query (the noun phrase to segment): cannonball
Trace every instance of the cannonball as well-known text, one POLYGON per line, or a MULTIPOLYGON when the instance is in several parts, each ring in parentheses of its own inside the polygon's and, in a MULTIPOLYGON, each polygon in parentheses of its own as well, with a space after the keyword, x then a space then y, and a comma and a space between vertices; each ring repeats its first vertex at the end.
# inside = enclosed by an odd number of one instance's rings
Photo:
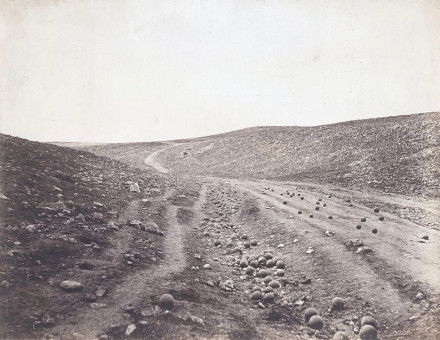
POLYGON ((263 300, 263 301, 269 303, 274 301, 275 297, 274 293, 273 292, 269 292, 265 294, 264 293, 263 300))
POLYGON ((252 275, 254 272, 254 268, 250 267, 247 267, 245 270, 245 274, 250 275, 252 275))
POLYGON ((271 259, 269 260, 268 260, 266 264, 268 268, 269 267, 270 268, 275 266, 276 262, 272 259, 271 259))
POLYGON ((174 306, 175 305, 175 301, 174 297, 170 294, 162 294, 159 300, 159 306, 163 309, 167 310, 171 310, 174 306))
POLYGON ((269 286, 275 289, 280 288, 280 283, 278 281, 274 280, 270 282, 269 282, 268 286, 269 286))
POLYGON ((322 318, 318 315, 314 315, 309 319, 308 323, 309 327, 313 328, 314 329, 320 329, 322 328, 324 324, 322 318))
POLYGON ((361 217, 361 222, 366 222, 367 219, 364 217, 362 219, 361 217))
POLYGON ((318 315, 318 311, 314 308, 310 307, 308 308, 304 311, 304 315, 306 323, 310 318, 315 315, 318 315))
POLYGON ((269 273, 266 269, 262 269, 258 271, 257 276, 261 277, 265 277, 269 275, 269 273))
POLYGON ((248 261, 244 260, 241 260, 240 262, 240 266, 241 268, 245 268, 248 267, 249 263, 248 265, 248 261))
POLYGON ((280 260, 276 262, 276 267, 280 269, 284 269, 285 268, 285 264, 284 261, 280 260))
POLYGON ((359 231, 361 229, 361 225, 356 225, 356 227, 359 231))
POLYGON ((372 231, 373 234, 377 234, 378 231, 377 228, 373 228, 372 231))
POLYGON ((379 221, 384 221, 384 216, 379 216, 379 221))
POLYGON ((377 329, 370 325, 365 325, 361 327, 359 334, 360 339, 363 340, 376 340, 377 338, 377 329))
POLYGON ((333 310, 342 310, 344 308, 345 302, 342 298, 338 297, 336 297, 332 299, 331 308, 333 310))
POLYGON ((370 325, 377 329, 378 329, 378 325, 377 322, 374 317, 367 315, 369 316, 364 316, 361 320, 361 326, 368 325, 370 325))
POLYGON ((255 291, 250 295, 250 299, 255 301, 260 300, 264 297, 263 296, 262 292, 258 290, 259 291, 255 291))
POLYGON ((269 252, 268 252, 264 254, 264 257, 268 260, 272 259, 273 258, 273 254, 269 252))

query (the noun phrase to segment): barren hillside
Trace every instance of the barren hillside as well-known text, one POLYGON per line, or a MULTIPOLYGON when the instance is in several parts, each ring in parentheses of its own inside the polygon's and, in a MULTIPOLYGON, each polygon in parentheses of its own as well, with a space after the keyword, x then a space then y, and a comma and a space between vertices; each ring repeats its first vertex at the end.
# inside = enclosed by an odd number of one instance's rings
POLYGON ((175 172, 191 175, 208 175, 226 177, 290 180, 340 184, 344 186, 357 188, 368 187, 387 192, 406 193, 439 197, 440 175, 440 113, 427 113, 411 115, 355 121, 312 127, 261 127, 251 128, 220 135, 184 141, 158 155, 158 160, 175 172))

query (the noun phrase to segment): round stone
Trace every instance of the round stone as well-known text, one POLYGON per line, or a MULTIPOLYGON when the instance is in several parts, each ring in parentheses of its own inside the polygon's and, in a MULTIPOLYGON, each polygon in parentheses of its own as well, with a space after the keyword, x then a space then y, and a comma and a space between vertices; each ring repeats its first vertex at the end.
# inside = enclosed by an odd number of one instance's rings
POLYGON ((269 275, 269 273, 266 269, 262 269, 258 271, 257 275, 260 277, 265 277, 269 275))
POLYGON ((278 269, 277 271, 276 269, 275 275, 281 277, 285 276, 285 271, 282 269, 278 269))
POLYGON ((345 302, 342 298, 338 297, 334 297, 332 301, 331 308, 333 310, 342 310, 344 308, 345 302))
POLYGON ((259 291, 255 291, 250 295, 250 299, 255 301, 260 300, 263 298, 263 294, 258 290, 259 291))
POLYGON ((361 320, 361 326, 368 325, 370 325, 377 329, 378 329, 378 325, 376 319, 371 316, 364 316, 361 320))
POLYGON ((280 260, 276 262, 276 267, 280 269, 284 269, 285 268, 285 264, 284 261, 280 260))
POLYGON ((384 221, 384 216, 379 216, 379 221, 384 221))
POLYGON ((248 261, 244 260, 241 260, 240 262, 240 266, 241 268, 245 268, 248 267, 248 261))
POLYGON ((278 281, 274 280, 268 283, 270 284, 267 284, 271 287, 275 289, 280 288, 280 283, 278 281))
POLYGON ((266 276, 265 278, 264 276, 263 283, 267 284, 273 280, 274 279, 270 276, 266 276))
POLYGON ((269 260, 268 260, 266 264, 268 268, 269 267, 270 268, 275 266, 276 262, 272 259, 271 259, 269 260))
POLYGON ((359 231, 361 229, 361 225, 356 225, 356 227, 359 231))
POLYGON ((360 339, 363 340, 376 340, 377 338, 377 329, 370 325, 365 325, 361 327, 359 334, 360 339))
POLYGON ((269 303, 274 301, 275 297, 274 293, 273 292, 269 292, 265 294, 264 293, 263 300, 263 301, 269 303))
POLYGON ((367 219, 364 217, 362 219, 361 217, 361 222, 366 222, 367 219))
POLYGON ((318 315, 314 315, 309 319, 308 323, 309 327, 313 328, 314 329, 320 329, 322 328, 324 324, 322 318, 318 315))
POLYGON ((374 211, 375 213, 379 213, 380 211, 381 210, 377 207, 373 209, 375 210, 374 211))
POLYGON ((273 257, 272 253, 268 252, 264 254, 264 257, 268 260, 272 259, 273 257))
POLYGON ((163 309, 167 310, 171 310, 174 306, 175 305, 175 301, 174 297, 170 294, 162 294, 159 300, 159 306, 163 309))
POLYGON ((304 311, 304 315, 306 323, 310 318, 315 315, 318 315, 318 311, 314 308, 310 307, 308 308, 304 311))
POLYGON ((372 231, 373 234, 377 234, 378 230, 375 228, 373 228, 372 231))
POLYGON ((245 274, 250 275, 252 275, 254 272, 254 268, 250 267, 247 267, 245 270, 245 274))

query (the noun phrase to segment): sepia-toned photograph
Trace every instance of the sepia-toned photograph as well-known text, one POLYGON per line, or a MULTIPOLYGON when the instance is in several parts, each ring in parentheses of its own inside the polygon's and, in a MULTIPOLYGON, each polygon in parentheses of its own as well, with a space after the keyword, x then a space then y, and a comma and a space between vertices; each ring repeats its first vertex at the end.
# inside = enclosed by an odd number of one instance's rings
POLYGON ((120 339, 273 340, 440 340, 440 0, 0 0, 0 340, 116 340, 120 339))

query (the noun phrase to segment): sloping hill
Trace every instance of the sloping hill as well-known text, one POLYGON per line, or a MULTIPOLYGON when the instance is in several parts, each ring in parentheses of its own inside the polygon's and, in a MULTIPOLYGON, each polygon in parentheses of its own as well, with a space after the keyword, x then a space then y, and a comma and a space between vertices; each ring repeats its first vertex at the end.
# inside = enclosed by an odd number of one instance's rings
POLYGON ((438 197, 440 182, 440 113, 427 113, 402 116, 354 121, 313 127, 258 127, 241 130, 225 134, 184 141, 157 156, 157 160, 176 173, 192 175, 209 175, 223 177, 250 178, 303 181, 339 184, 348 187, 360 188, 369 187, 387 192, 406 193, 438 197))
MULTIPOLYGON (((166 180, 153 172, 132 168, 122 163, 85 152, 4 135, 0 135, 1 158, 0 233, 1 246, 0 257, 0 338, 40 338, 47 329, 64 322, 66 318, 99 299, 94 292, 100 288, 104 295, 107 288, 115 286, 128 272, 154 265, 150 258, 160 258, 161 237, 133 228, 125 227, 131 203, 144 197, 161 196, 166 180), (62 280, 74 280, 83 284, 78 294, 70 294, 59 287, 62 280), (124 252, 137 254, 133 264, 129 267, 122 257, 124 252), (129 184, 135 181, 140 187, 140 192, 130 192, 129 184), (142 239, 142 243, 131 243, 130 239, 142 239)), ((160 225, 160 215, 154 221, 160 225)), ((145 212, 154 212, 154 206, 145 212)))

